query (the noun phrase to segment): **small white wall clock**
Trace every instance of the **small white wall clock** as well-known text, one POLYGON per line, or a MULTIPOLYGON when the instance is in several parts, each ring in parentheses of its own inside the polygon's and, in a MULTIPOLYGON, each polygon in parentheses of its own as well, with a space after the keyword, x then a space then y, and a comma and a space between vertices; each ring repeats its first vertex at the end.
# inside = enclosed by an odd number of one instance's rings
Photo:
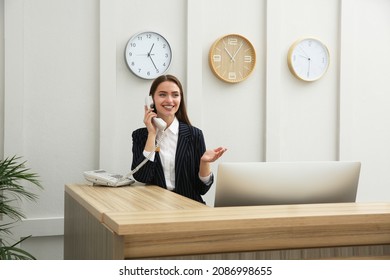
POLYGON ((125 60, 128 67, 132 73, 138 77, 145 79, 153 79, 161 75, 167 71, 172 61, 172 50, 170 45, 166 38, 158 33, 149 31, 147 32, 141 32, 134 35, 130 38, 126 45, 125 52, 125 60))
POLYGON ((324 43, 317 39, 313 38, 304 38, 298 40, 291 45, 288 52, 287 58, 288 66, 292 74, 296 77, 301 80, 310 82, 315 81, 321 78, 326 72, 329 66, 330 61, 330 57, 328 49, 324 43))

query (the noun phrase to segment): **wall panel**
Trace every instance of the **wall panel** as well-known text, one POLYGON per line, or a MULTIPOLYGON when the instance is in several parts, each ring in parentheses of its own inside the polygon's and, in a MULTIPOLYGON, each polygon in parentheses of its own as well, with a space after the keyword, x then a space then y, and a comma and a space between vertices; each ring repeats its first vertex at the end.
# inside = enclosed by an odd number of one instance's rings
MULTIPOLYGON (((62 234, 61 222, 63 221, 64 185, 70 181, 78 182, 83 180, 82 170, 97 168, 98 146, 98 127, 99 113, 97 109, 99 99, 98 92, 98 71, 99 67, 98 54, 99 47, 98 36, 98 6, 96 1, 59 0, 55 1, 45 0, 28 1, 20 0, 4 1, 4 81, 4 101, 5 105, 4 116, 4 156, 21 155, 31 170, 39 174, 44 190, 37 191, 38 197, 37 203, 23 202, 22 208, 27 217, 19 227, 15 227, 15 238, 33 234, 39 244, 44 241, 46 236, 57 236, 62 234)), ((48 250, 50 247, 36 245, 48 250)), ((55 255, 49 253, 46 258, 55 255)))
POLYGON ((279 20, 280 32, 278 37, 280 41, 277 50, 279 57, 278 61, 279 65, 280 85, 277 92, 267 92, 267 95, 278 94, 280 97, 278 101, 280 119, 278 140, 280 145, 278 160, 286 161, 303 160, 337 160, 338 144, 338 66, 339 14, 339 8, 338 1, 323 1, 319 0, 311 1, 304 0, 292 1, 280 1, 280 9, 274 13, 280 12, 279 20), (292 43, 303 37, 314 37, 324 42, 329 49, 331 57, 328 71, 320 80, 313 82, 304 82, 297 79, 290 73, 287 64, 287 56, 288 50, 292 43))
POLYGON ((368 1, 364 0, 353 1, 349 0, 342 1, 341 59, 340 88, 340 110, 341 114, 340 135, 340 160, 362 160, 362 169, 358 195, 358 201, 390 201, 390 175, 388 171, 390 164, 390 113, 389 109, 390 103, 390 85, 388 81, 390 64, 390 56, 388 52, 390 48, 390 33, 383 31, 390 28, 390 2, 385 0, 368 1))

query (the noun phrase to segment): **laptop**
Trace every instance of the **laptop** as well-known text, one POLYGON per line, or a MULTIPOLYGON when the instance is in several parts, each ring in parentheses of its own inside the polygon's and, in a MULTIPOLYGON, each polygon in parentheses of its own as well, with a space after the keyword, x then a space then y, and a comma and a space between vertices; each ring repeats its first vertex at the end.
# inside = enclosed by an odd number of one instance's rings
POLYGON ((229 163, 220 163, 218 167, 214 207, 231 206, 272 205, 321 203, 355 202, 357 193, 361 164, 360 162, 325 161, 323 162, 251 162, 229 163))
POLYGON ((87 171, 83 173, 86 180, 93 183, 95 185, 114 187, 118 187, 131 185, 136 182, 135 181, 134 179, 124 176, 120 175, 121 174, 110 173, 102 169, 97 170, 87 171))

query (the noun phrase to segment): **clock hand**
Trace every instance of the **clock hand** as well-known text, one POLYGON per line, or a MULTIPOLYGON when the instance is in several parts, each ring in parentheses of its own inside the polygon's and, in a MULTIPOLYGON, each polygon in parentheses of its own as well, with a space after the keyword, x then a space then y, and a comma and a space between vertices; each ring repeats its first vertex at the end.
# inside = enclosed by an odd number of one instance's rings
POLYGON ((231 59, 231 61, 234 61, 234 59, 230 53, 227 49, 226 47, 224 48, 226 52, 227 52, 231 59))
POLYGON ((148 54, 148 56, 150 56, 153 48, 154 47, 154 43, 153 43, 150 50, 148 54))
POLYGON ((306 57, 304 58, 309 58, 309 57, 305 51, 302 47, 301 45, 298 46, 299 48, 303 53, 306 57))
POLYGON ((153 43, 150 50, 147 55, 150 59, 153 65, 158 72, 158 69, 155 64, 154 60, 152 59, 152 55, 155 55, 151 53, 154 46, 154 43, 153 43))
POLYGON ((307 54, 303 48, 299 45, 299 49, 302 51, 303 55, 301 54, 297 54, 300 56, 306 59, 307 59, 308 63, 308 67, 307 76, 308 79, 310 75, 311 59, 307 54))
POLYGON ((224 49, 228 54, 231 59, 231 62, 234 62, 234 58, 226 47, 226 44, 224 40, 222 41, 225 46, 224 49))
POLYGON ((243 45, 243 44, 242 42, 240 46, 234 54, 232 58, 233 60, 233 62, 236 55, 237 55, 243 45))
POLYGON ((138 56, 145 56, 149 57, 154 54, 151 54, 152 50, 154 46, 154 44, 153 44, 149 52, 145 54, 144 53, 140 54, 135 54, 138 56))
POLYGON ((155 64, 153 58, 152 60, 152 56, 150 54, 149 57, 156 70, 158 71, 158 69, 155 64))

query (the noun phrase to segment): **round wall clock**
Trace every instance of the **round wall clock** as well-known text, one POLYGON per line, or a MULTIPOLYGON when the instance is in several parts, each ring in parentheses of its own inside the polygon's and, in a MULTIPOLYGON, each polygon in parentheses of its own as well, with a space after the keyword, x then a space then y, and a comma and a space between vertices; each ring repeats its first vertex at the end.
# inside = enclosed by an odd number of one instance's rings
POLYGON ((125 60, 128 67, 132 73, 138 77, 145 79, 153 79, 166 72, 170 65, 172 60, 172 51, 169 43, 163 36, 155 32, 141 32, 131 37, 128 42, 125 49, 125 60))
POLYGON ((305 81, 314 81, 320 79, 326 72, 328 68, 330 61, 330 57, 328 49, 320 40, 312 38, 304 38, 297 41, 293 43, 289 49, 287 58, 288 66, 292 74, 299 79, 305 81))
POLYGON ((230 83, 237 83, 242 81, 249 77, 255 67, 256 61, 256 54, 255 49, 249 40, 242 36, 237 34, 228 34, 216 40, 211 47, 209 53, 209 64, 212 71, 217 77, 223 81, 230 83))

